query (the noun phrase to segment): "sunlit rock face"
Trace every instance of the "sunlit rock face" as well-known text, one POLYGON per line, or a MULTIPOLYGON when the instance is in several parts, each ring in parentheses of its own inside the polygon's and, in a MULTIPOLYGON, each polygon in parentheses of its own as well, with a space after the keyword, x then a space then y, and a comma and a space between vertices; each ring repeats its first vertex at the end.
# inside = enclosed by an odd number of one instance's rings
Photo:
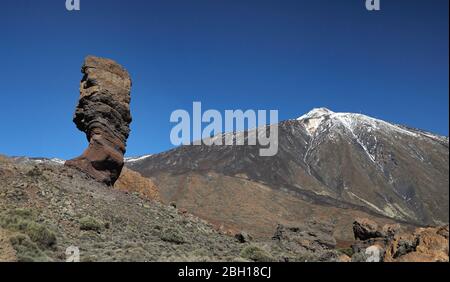
POLYGON ((124 163, 124 156, 126 149, 126 142, 130 132, 129 126, 132 120, 130 110, 130 94, 132 83, 128 72, 113 60, 89 56, 85 59, 82 69, 83 76, 80 86, 80 96, 73 120, 78 129, 86 133, 89 145, 82 155, 72 160, 67 161, 65 165, 79 169, 98 181, 112 186, 120 176, 124 163))

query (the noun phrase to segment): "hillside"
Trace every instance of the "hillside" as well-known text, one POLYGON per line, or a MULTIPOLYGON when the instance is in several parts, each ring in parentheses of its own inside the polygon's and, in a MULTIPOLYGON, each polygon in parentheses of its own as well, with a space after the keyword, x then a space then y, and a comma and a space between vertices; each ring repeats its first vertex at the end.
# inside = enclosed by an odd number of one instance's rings
POLYGON ((38 261, 65 261, 65 248, 72 246, 79 247, 82 261, 157 261, 186 260, 231 260, 238 259, 242 246, 233 238, 221 235, 214 231, 209 224, 188 214, 180 214, 175 208, 163 205, 157 202, 144 200, 136 194, 125 193, 92 180, 75 170, 58 165, 25 163, 19 164, 3 158, 0 162, 0 232, 2 238, 2 255, 7 256, 3 249, 8 250, 9 256, 1 260, 38 261))
POLYGON ((301 234, 302 241, 315 246, 307 248, 297 244, 293 246, 282 242, 272 240, 271 236, 262 240, 254 240, 246 233, 239 233, 237 237, 225 235, 209 223, 173 206, 167 205, 151 200, 140 190, 132 191, 142 180, 135 182, 130 179, 126 182, 132 192, 125 192, 97 182, 77 170, 63 166, 57 162, 38 160, 12 159, 0 156, 0 261, 66 261, 66 248, 73 246, 79 247, 81 261, 303 261, 307 260, 324 261, 337 260, 339 252, 334 249, 334 239, 330 233, 321 231, 320 226, 328 226, 324 223, 314 222, 312 227, 305 226, 297 230, 307 230, 309 235, 301 234), (316 243, 320 240, 330 242, 326 247, 316 243))

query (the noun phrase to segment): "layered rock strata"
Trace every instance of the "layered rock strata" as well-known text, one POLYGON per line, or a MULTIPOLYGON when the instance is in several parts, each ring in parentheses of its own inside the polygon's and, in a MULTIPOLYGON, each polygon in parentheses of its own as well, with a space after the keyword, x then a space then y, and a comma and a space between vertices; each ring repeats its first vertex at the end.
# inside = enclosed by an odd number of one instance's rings
POLYGON ((82 69, 83 76, 80 86, 80 96, 73 120, 78 129, 86 133, 89 145, 82 155, 65 163, 66 166, 77 168, 98 181, 112 186, 120 176, 124 163, 124 156, 126 149, 126 142, 130 132, 129 126, 132 120, 130 110, 130 94, 132 83, 128 72, 113 60, 89 56, 85 59, 82 69))

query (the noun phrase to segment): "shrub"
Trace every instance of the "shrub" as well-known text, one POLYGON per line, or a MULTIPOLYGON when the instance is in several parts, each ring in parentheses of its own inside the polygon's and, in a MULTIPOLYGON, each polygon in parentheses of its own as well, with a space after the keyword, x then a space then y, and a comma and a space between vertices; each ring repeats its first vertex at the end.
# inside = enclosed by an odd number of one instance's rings
POLYGON ((34 215, 32 211, 27 209, 19 209, 15 209, 9 210, 1 215, 0 216, 0 226, 6 229, 17 231, 24 233, 34 242, 39 244, 44 247, 50 247, 56 244, 56 238, 55 234, 43 225, 34 221, 34 215))
POLYGON ((185 239, 180 233, 178 230, 171 228, 170 228, 162 230, 160 235, 160 239, 167 242, 173 242, 171 243, 181 244, 185 243, 185 239))
POLYGON ((88 231, 94 231, 99 232, 103 229, 104 225, 103 222, 100 221, 90 216, 85 216, 87 217, 84 217, 79 220, 80 228, 81 230, 88 231))
POLYGON ((256 262, 270 262, 274 261, 274 259, 269 253, 262 249, 254 245, 250 245, 248 246, 247 246, 241 251, 240 256, 244 258, 252 260, 256 262))
POLYGON ((28 226, 26 233, 30 238, 31 240, 40 244, 48 247, 52 246, 56 244, 56 237, 54 233, 49 230, 44 226, 36 223, 35 222, 31 222, 28 226))
POLYGON ((24 230, 28 227, 27 226, 32 219, 33 218, 33 214, 31 210, 18 208, 16 209, 9 210, 1 214, 0 215, 0 226, 7 229, 20 230, 24 230))
POLYGON ((28 176, 33 177, 37 177, 42 176, 42 171, 36 166, 34 166, 33 169, 29 170, 27 173, 28 176))
POLYGON ((38 247, 36 243, 32 242, 29 237, 23 234, 18 234, 18 235, 11 237, 10 240, 11 243, 16 252, 16 255, 19 262, 43 262, 50 261, 49 257, 38 247))

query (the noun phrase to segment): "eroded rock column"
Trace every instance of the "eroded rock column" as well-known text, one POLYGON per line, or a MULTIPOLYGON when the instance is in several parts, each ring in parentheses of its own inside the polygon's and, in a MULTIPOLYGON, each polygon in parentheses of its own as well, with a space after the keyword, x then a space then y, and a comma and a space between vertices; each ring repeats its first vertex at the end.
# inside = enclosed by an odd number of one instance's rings
POLYGON ((130 112, 130 92, 132 84, 129 74, 124 68, 112 60, 89 56, 85 59, 82 69, 83 77, 80 86, 80 96, 73 120, 78 129, 86 133, 89 145, 82 155, 65 163, 66 166, 73 167, 108 185, 113 185, 120 175, 124 164, 124 156, 126 149, 126 142, 130 132, 129 126, 132 120, 130 112))

